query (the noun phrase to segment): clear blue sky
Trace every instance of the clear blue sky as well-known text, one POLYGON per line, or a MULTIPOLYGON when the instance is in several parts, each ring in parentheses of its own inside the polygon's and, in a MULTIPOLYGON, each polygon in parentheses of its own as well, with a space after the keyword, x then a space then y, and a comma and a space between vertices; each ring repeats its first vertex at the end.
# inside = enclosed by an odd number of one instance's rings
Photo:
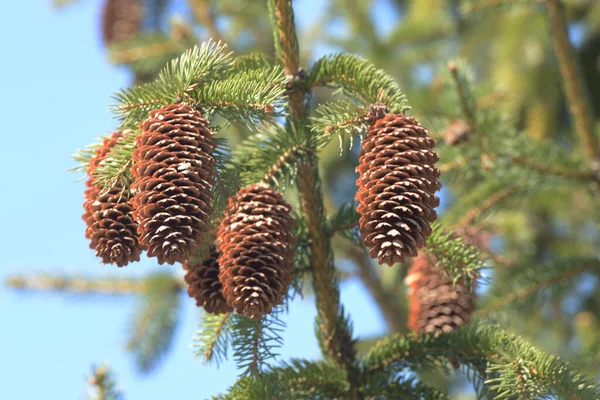
MULTIPOLYGON (((117 126, 106 108, 111 92, 128 84, 125 72, 109 65, 101 46, 98 29, 100 0, 83 0, 60 13, 50 7, 51 0, 10 1, 3 5, 3 22, 0 26, 0 92, 0 108, 3 112, 0 152, 0 281, 12 274, 58 273, 88 275, 119 274, 123 276, 140 275, 159 268, 150 259, 121 269, 100 264, 88 247, 82 219, 83 182, 73 182, 76 176, 64 172, 74 164, 67 156, 117 126)), ((107 362, 115 369, 127 399, 203 398, 222 391, 236 379, 233 363, 224 364, 219 371, 214 366, 205 366, 192 357, 191 339, 197 327, 198 314, 192 302, 185 298, 181 321, 172 351, 164 364, 154 373, 146 377, 137 374, 131 359, 123 350, 130 317, 136 310, 136 297, 85 296, 12 291, 0 286, 0 399, 83 399, 86 394, 86 378, 92 364, 107 362)), ((311 299, 292 304, 281 357, 319 357, 313 331, 315 310, 311 299)), ((355 322, 355 333, 363 337, 382 332, 383 323, 369 296, 358 282, 352 281, 342 287, 342 297, 355 322)), ((313 17, 313 8, 320 0, 300 1, 299 16, 301 22, 313 17)), ((179 267, 162 265, 162 269, 179 267)))

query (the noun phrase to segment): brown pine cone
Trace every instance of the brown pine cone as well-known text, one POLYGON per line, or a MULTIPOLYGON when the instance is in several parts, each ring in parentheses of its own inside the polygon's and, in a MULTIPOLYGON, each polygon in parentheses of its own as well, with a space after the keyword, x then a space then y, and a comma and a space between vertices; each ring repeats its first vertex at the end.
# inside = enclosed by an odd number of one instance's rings
POLYGON ((222 252, 218 262, 221 266, 220 279, 223 285, 223 293, 228 305, 250 318, 258 318, 272 311, 273 306, 281 303, 291 281, 294 236, 292 232, 295 222, 290 213, 292 206, 285 201, 280 193, 261 185, 256 184, 241 190, 229 203, 229 212, 220 225, 217 235, 219 248, 222 252))
POLYGON ((449 332, 467 323, 470 319, 470 315, 475 309, 475 294, 467 289, 462 281, 458 281, 454 288, 451 279, 445 276, 441 267, 437 265, 434 256, 422 251, 412 262, 404 282, 409 288, 409 296, 410 304, 408 326, 414 333, 434 333, 436 336, 444 332, 449 332))
POLYGON ((84 213, 82 218, 86 223, 86 238, 91 240, 90 247, 96 251, 96 255, 102 258, 103 263, 109 263, 124 266, 133 261, 140 261, 141 248, 138 242, 137 233, 137 225, 132 217, 133 208, 129 202, 129 191, 123 189, 121 185, 117 184, 107 191, 96 186, 92 177, 94 170, 99 166, 110 150, 122 136, 121 132, 116 132, 110 137, 106 138, 90 162, 87 172, 90 177, 86 182, 87 188, 85 192, 84 213))
POLYGON ((451 146, 457 145, 467 141, 472 129, 467 122, 460 120, 456 120, 458 121, 454 121, 448 125, 444 133, 444 139, 445 143, 451 146))
POLYGON ((439 200, 435 193, 440 189, 439 170, 433 166, 439 157, 433 150, 436 141, 429 137, 427 129, 420 125, 414 118, 401 115, 388 115, 372 124, 362 144, 357 171, 359 173, 357 198, 358 204, 357 210, 360 214, 359 227, 365 245, 369 250, 371 257, 378 258, 379 263, 391 265, 417 255, 417 251, 425 246, 426 239, 431 233, 430 223, 438 217, 434 209, 439 205, 439 200))
POLYGON ((148 256, 157 256, 159 264, 180 262, 182 263, 191 258, 201 241, 205 232, 209 231, 209 218, 213 211, 211 189, 215 182, 215 160, 212 153, 216 146, 212 138, 213 134, 208 126, 208 121, 197 111, 185 104, 175 104, 164 106, 151 112, 149 118, 140 124, 141 134, 136 137, 136 148, 133 153, 133 163, 132 174, 134 178, 132 189, 134 196, 131 201, 135 208, 134 217, 138 223, 138 232, 142 246, 148 250, 148 256))
POLYGON ((131 39, 137 36, 140 32, 142 27, 144 10, 141 0, 106 0, 103 9, 102 34, 105 45, 131 39))
POLYGON ((222 292, 222 285, 219 279, 219 268, 218 258, 220 254, 216 248, 212 248, 208 257, 201 262, 197 263, 187 262, 182 265, 186 272, 184 278, 188 286, 187 292, 190 297, 195 299, 198 307, 204 307, 206 312, 214 314, 220 314, 232 311, 231 307, 227 305, 222 292))

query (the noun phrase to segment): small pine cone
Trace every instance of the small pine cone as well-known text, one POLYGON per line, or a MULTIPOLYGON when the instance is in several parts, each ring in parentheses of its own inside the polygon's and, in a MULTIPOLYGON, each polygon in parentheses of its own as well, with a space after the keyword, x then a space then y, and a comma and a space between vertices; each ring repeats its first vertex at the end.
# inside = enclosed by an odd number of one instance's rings
POLYGON ((129 192, 117 184, 107 191, 96 186, 92 177, 94 170, 99 166, 110 150, 123 135, 116 131, 112 136, 105 139, 102 145, 91 160, 87 172, 90 177, 86 183, 87 188, 85 192, 84 213, 82 218, 86 223, 86 238, 91 240, 90 247, 96 251, 96 255, 102 258, 102 262, 124 266, 133 261, 140 261, 141 248, 138 242, 137 233, 137 225, 132 217, 133 208, 128 201, 129 192))
POLYGON ((220 280, 223 284, 223 292, 228 305, 250 318, 257 318, 272 311, 273 306, 281 303, 291 281, 294 236, 292 232, 295 222, 290 214, 291 205, 285 201, 280 193, 261 185, 256 184, 241 190, 229 204, 229 212, 222 222, 217 233, 219 247, 221 251, 219 262, 221 266, 220 280))
POLYGON ((141 0, 106 0, 103 9, 102 34, 105 45, 131 39, 137 36, 140 32, 142 27, 144 10, 141 0))
POLYGON ((208 121, 189 105, 176 104, 164 106, 151 112, 149 118, 140 124, 142 133, 136 137, 136 148, 133 153, 133 163, 132 173, 134 180, 132 187, 134 195, 131 201, 135 210, 133 215, 139 225, 138 232, 142 246, 148 250, 148 256, 157 256, 159 264, 167 263, 184 262, 194 254, 205 232, 209 231, 210 216, 213 212, 211 204, 212 200, 211 189, 215 182, 215 160, 212 153, 216 146, 212 138, 213 134, 208 126, 208 121))
POLYGON ((220 314, 232 311, 231 307, 227 305, 222 292, 222 285, 219 279, 219 268, 218 258, 220 254, 216 248, 212 248, 209 255, 204 261, 197 263, 187 262, 182 265, 186 272, 184 278, 188 286, 187 292, 190 297, 195 299, 198 307, 204 307, 206 312, 214 314, 220 314))
POLYGON ((453 288, 451 279, 444 275, 442 268, 436 264, 435 257, 422 251, 412 262, 404 282, 409 288, 409 295, 410 305, 408 326, 414 332, 420 334, 433 332, 436 336, 442 333, 451 331, 467 323, 470 318, 470 314, 475 310, 475 294, 466 288, 463 282, 459 280, 453 288))
POLYGON ((471 128, 467 122, 461 120, 457 120, 449 124, 444 133, 444 140, 448 145, 452 146, 460 144, 467 141, 471 132, 471 128))
POLYGON ((440 189, 439 170, 433 166, 439 157, 433 150, 436 141, 429 137, 427 129, 422 126, 412 117, 392 114, 378 120, 370 126, 369 132, 363 141, 357 171, 359 173, 357 198, 358 204, 357 210, 360 214, 359 227, 362 234, 364 243, 373 258, 378 258, 380 264, 391 265, 417 255, 417 251, 425 246, 426 239, 431 233, 430 223, 438 217, 434 209, 439 205, 439 200, 435 193, 440 189))

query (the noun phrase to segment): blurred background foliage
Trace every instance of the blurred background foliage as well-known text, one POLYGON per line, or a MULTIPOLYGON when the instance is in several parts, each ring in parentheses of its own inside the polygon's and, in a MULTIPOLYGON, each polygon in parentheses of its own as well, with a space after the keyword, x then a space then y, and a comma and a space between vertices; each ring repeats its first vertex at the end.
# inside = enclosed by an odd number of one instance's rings
MULTIPOLYGON (((443 188, 442 221, 453 225, 489 255, 495 268, 487 272, 490 285, 479 288, 479 313, 506 326, 547 352, 560 355, 594 378, 600 373, 600 290, 597 269, 578 274, 551 275, 553 261, 575 255, 595 255, 598 248, 598 198, 589 195, 589 183, 566 186, 564 190, 545 189, 533 183, 535 190, 521 191, 516 187, 499 194, 498 188, 482 187, 481 169, 485 175, 486 163, 454 174, 460 155, 469 154, 476 131, 487 130, 486 135, 515 135, 528 145, 543 147, 546 142, 581 160, 549 31, 548 18, 543 6, 537 1, 382 0, 323 0, 322 13, 316 13, 312 21, 300 21, 301 62, 306 66, 324 53, 341 51, 360 54, 396 77, 412 106, 411 114, 431 129, 440 147, 443 188), (470 64, 474 107, 480 112, 495 116, 474 127, 450 92, 447 63, 455 58, 470 64), (527 279, 547 273, 554 278, 527 289, 527 279), (464 140, 454 144, 449 135, 463 134, 464 140), (481 205, 469 219, 464 216, 481 205)), ((123 40, 105 42, 107 61, 131 71, 131 84, 150 81, 164 65, 192 45, 210 37, 227 42, 237 56, 257 52, 273 55, 273 42, 265 1, 246 0, 139 0, 144 17, 139 30, 123 40)), ((149 276, 145 281, 120 281, 115 273, 115 279, 91 280, 56 277, 12 277, 7 283, 14 287, 112 293, 140 293, 143 304, 133 323, 129 346, 141 370, 150 371, 168 351, 175 327, 179 299, 173 295, 185 287, 178 277, 167 273, 149 276), (161 319, 147 320, 150 312, 161 319)), ((337 236, 334 241, 336 262, 344 277, 359 277, 380 308, 391 332, 406 332, 406 292, 402 281, 407 269, 378 266, 350 241, 337 236)), ((569 34, 577 53, 594 116, 600 115, 600 0, 564 0, 569 34)), ((321 151, 321 162, 327 210, 330 215, 354 195, 359 145, 339 156, 340 148, 335 140, 321 151)), ((464 386, 460 380, 425 373, 423 379, 440 387, 454 387, 457 398, 469 398, 467 394, 458 394, 464 386)), ((234 123, 226 129, 233 147, 248 135, 247 129, 234 123)), ((313 103, 331 100, 330 90, 319 88, 314 91, 313 103)), ((68 13, 69 2, 98 0, 55 0, 55 5, 68 13)), ((365 339, 358 346, 365 353, 378 338, 365 339)), ((539 164, 548 167, 560 167, 561 157, 539 164)), ((308 297, 311 291, 308 280, 302 289, 308 297)), ((502 140, 492 140, 493 146, 502 146, 502 140)), ((360 316, 354 316, 354 324, 361 324, 360 316)), ((525 174, 525 183, 536 180, 525 174)), ((98 28, 102 30, 105 22, 98 20, 98 28)))

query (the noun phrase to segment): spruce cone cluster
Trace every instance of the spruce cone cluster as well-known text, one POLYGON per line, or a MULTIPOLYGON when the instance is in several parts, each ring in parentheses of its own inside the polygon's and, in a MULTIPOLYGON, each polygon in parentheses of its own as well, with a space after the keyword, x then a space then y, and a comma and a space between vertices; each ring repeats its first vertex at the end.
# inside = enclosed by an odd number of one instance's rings
POLYGON ((184 278, 188 286, 188 295, 195 299, 198 307, 203 307, 207 313, 218 314, 232 311, 231 307, 227 305, 226 301, 222 293, 222 285, 219 279, 219 268, 218 258, 220 254, 216 248, 212 248, 209 255, 203 262, 197 263, 186 263, 182 266, 186 272, 184 278))
POLYGON ((134 180, 132 187, 134 195, 131 201, 134 207, 134 217, 138 223, 138 232, 141 244, 148 252, 148 256, 157 256, 159 264, 179 262, 183 263, 192 257, 205 232, 209 231, 209 218, 213 211, 211 206, 212 198, 211 189, 215 181, 215 160, 212 155, 215 145, 206 119, 189 105, 174 104, 165 106, 151 112, 149 118, 140 124, 142 133, 136 137, 136 148, 133 154, 133 163, 132 173, 134 180))
POLYGON ((229 306, 250 318, 257 318, 272 311, 273 306, 281 303, 291 281, 294 236, 292 232, 295 222, 290 214, 291 206, 285 201, 280 193, 261 185, 255 184, 241 190, 229 203, 229 212, 221 223, 217 234, 221 255, 219 261, 221 267, 220 280, 223 285, 223 294, 229 306))
POLYGON ((378 258, 380 264, 386 263, 391 265, 417 255, 417 251, 425 246, 426 239, 431 233, 430 223, 437 218, 434 208, 439 205, 439 200, 435 193, 440 189, 439 170, 433 166, 439 157, 433 150, 436 141, 429 137, 427 129, 422 126, 412 117, 392 114, 379 119, 370 126, 368 133, 362 143, 357 170, 359 174, 357 199, 358 203, 357 209, 360 214, 359 226, 365 246, 369 249, 371 257, 378 258))
POLYGON ((438 335, 444 332, 449 332, 468 322, 471 314, 475 308, 475 295, 464 286, 463 282, 459 281, 453 288, 452 280, 444 276, 441 267, 437 266, 435 257, 422 251, 413 261, 406 277, 405 282, 409 288, 410 307, 408 324, 410 329, 416 333, 432 333, 438 335))
POLYGON ((138 35, 142 27, 144 9, 141 0, 106 0, 103 10, 103 21, 102 31, 104 43, 109 44, 131 39, 138 35))
POLYGON ((83 219, 86 223, 86 238, 91 240, 90 247, 96 251, 96 255, 102 258, 102 262, 124 266, 133 261, 139 261, 141 250, 137 237, 137 226, 132 215, 133 208, 128 201, 129 193, 118 184, 114 186, 108 191, 96 186, 92 175, 95 169, 100 165, 111 149, 121 137, 121 133, 116 132, 110 137, 105 139, 90 162, 87 172, 90 177, 86 183, 87 188, 85 192, 84 212, 83 219))

